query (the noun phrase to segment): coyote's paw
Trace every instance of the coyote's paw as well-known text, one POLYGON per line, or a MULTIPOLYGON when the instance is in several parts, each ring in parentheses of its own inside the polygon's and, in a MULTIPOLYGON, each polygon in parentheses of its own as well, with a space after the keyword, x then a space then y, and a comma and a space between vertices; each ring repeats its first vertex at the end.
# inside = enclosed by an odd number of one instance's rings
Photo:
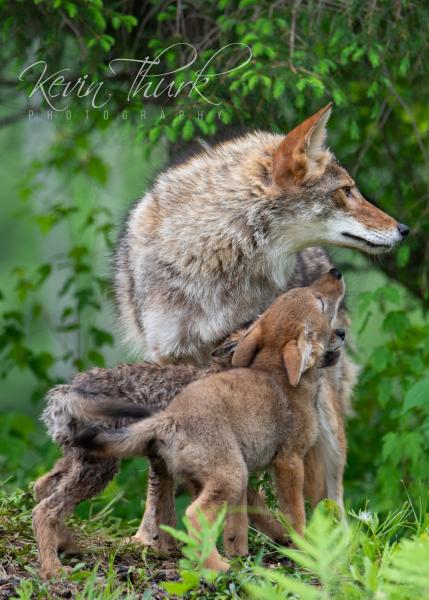
POLYGON ((136 533, 134 536, 125 538, 123 543, 130 543, 140 545, 149 548, 155 552, 158 553, 169 556, 173 556, 177 553, 177 549, 173 542, 166 539, 162 534, 155 537, 140 533, 136 533))

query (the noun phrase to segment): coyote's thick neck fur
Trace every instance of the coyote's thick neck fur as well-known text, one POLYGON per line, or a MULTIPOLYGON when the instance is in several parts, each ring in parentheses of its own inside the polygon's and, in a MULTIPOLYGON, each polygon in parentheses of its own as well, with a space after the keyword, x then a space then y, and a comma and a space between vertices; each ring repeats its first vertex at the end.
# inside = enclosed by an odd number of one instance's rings
POLYGON ((185 163, 167 170, 158 177, 152 188, 130 212, 117 252, 115 283, 120 316, 129 340, 150 359, 204 361, 214 345, 242 324, 255 319, 284 290, 295 264, 295 254, 298 250, 318 244, 331 244, 358 248, 368 252, 381 252, 392 248, 403 237, 396 221, 363 199, 350 175, 342 168, 325 146, 326 124, 331 109, 330 104, 285 136, 263 132, 255 132, 203 150, 185 163))

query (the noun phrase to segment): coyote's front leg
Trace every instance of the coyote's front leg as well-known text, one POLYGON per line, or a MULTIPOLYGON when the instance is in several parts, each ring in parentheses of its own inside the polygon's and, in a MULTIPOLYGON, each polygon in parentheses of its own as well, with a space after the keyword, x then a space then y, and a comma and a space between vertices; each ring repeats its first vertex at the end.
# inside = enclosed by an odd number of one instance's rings
POLYGON ((262 490, 255 491, 249 486, 247 490, 247 498, 249 518, 252 525, 259 531, 275 542, 281 544, 285 543, 287 539, 287 535, 283 526, 274 516, 266 504, 266 500, 265 495, 262 490))

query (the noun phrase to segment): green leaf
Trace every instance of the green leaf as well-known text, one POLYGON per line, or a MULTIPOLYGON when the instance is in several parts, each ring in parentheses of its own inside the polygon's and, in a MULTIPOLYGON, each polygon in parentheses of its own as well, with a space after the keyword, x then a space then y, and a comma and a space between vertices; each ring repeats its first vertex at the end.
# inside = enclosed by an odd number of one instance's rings
POLYGON ((252 49, 253 56, 256 57, 263 55, 265 52, 265 45, 260 42, 256 42, 258 43, 253 44, 252 49))
POLYGON ((70 2, 66 2, 65 7, 68 13, 68 15, 70 18, 74 18, 75 17, 77 13, 77 9, 76 5, 70 2))
POLYGON ((374 298, 377 300, 386 300, 392 304, 400 305, 401 301, 401 295, 398 288, 391 285, 387 285, 387 286, 379 288, 374 292, 374 298))
POLYGON ((407 393, 404 400, 402 411, 403 414, 412 408, 419 407, 423 407, 429 409, 429 378, 420 381, 413 385, 407 393))
POLYGON ((161 134, 161 128, 159 127, 153 127, 149 132, 148 136, 149 140, 151 143, 155 143, 159 138, 161 134))
POLYGON ((377 81, 373 81, 369 88, 367 93, 368 97, 372 98, 375 97, 379 89, 379 85, 377 81))
POLYGON ((409 71, 410 65, 410 61, 408 55, 401 60, 399 67, 399 73, 402 77, 406 76, 409 71))
POLYGON ((113 336, 108 332, 104 330, 94 327, 90 327, 90 333, 93 338, 95 346, 99 346, 108 345, 112 346, 114 342, 113 336))
POLYGON ((182 130, 182 137, 184 141, 187 141, 191 140, 192 136, 193 136, 194 128, 192 121, 188 120, 187 120, 182 130))
POLYGON ((383 437, 382 446, 382 459, 385 460, 389 459, 394 464, 398 464, 402 457, 402 450, 400 442, 400 438, 399 434, 393 432, 389 432, 383 437))
POLYGON ((387 314, 383 322, 383 330, 394 333, 397 336, 402 336, 407 328, 409 327, 410 323, 408 316, 406 315, 404 311, 399 310, 397 311, 392 311, 387 314))
POLYGON ((88 353, 88 358, 90 362, 91 363, 95 365, 100 367, 104 367, 105 365, 105 361, 104 356, 100 353, 94 350, 90 350, 88 353))
POLYGON ((374 350, 370 359, 370 363, 372 370, 376 373, 380 373, 385 370, 389 363, 392 361, 393 355, 390 349, 385 346, 380 346, 374 350))
POLYGON ((273 97, 277 99, 283 95, 285 91, 286 87, 285 81, 283 79, 279 79, 275 82, 273 90, 273 97))
POLYGON ((359 315, 366 313, 369 309, 371 305, 373 298, 373 294, 370 292, 363 292, 359 295, 358 302, 359 300, 358 309, 359 315))
POLYGON ((368 53, 368 55, 371 65, 375 68, 379 66, 380 64, 380 59, 378 54, 374 49, 370 49, 368 53))
POLYGON ((409 245, 404 245, 399 248, 399 249, 396 254, 396 263, 398 267, 403 268, 408 265, 410 257, 410 249, 409 245))
POLYGON ((48 371, 50 367, 54 364, 54 357, 48 352, 41 352, 29 359, 29 366, 35 375, 41 379, 48 379, 48 371))
POLYGON ((107 166, 102 159, 98 156, 92 155, 88 160, 86 164, 87 171, 90 177, 98 181, 99 183, 104 185, 107 181, 108 177, 108 170, 107 166))

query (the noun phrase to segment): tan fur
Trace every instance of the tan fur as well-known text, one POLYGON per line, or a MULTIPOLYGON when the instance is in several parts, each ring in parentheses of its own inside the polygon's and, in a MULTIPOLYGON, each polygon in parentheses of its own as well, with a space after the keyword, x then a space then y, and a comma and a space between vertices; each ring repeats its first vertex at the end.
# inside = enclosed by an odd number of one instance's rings
MULTIPOLYGON (((77 548, 69 533, 66 545, 60 530, 65 531, 64 517, 71 513, 76 504, 94 493, 92 485, 87 490, 87 480, 97 482, 97 488, 100 492, 115 474, 116 469, 109 460, 86 461, 84 453, 77 453, 69 447, 77 428, 94 420, 93 408, 101 401, 132 402, 157 410, 165 409, 179 391, 190 382, 229 367, 234 344, 242 336, 244 329, 233 333, 214 353, 215 358, 211 365, 204 369, 193 366, 169 365, 161 366, 149 363, 119 366, 112 369, 94 369, 74 377, 70 385, 54 387, 48 395, 48 402, 43 418, 52 439, 63 447, 65 455, 48 474, 40 478, 35 485, 36 501, 41 502, 56 492, 51 499, 49 512, 46 503, 36 509, 35 528, 36 537, 51 537, 53 527, 58 532, 58 545, 66 550, 77 548), (85 477, 74 477, 75 472, 85 473, 85 477)), ((175 524, 174 487, 162 461, 152 455, 144 517, 133 540, 165 553, 171 553, 174 547, 173 540, 159 528, 160 524, 175 524)), ((321 381, 329 379, 329 385, 336 393, 336 406, 340 420, 349 409, 350 397, 356 378, 356 367, 343 351, 335 366, 320 370, 321 381)), ((299 253, 296 267, 289 281, 290 288, 311 284, 322 271, 326 271, 333 266, 321 248, 311 248, 299 253)), ((313 505, 326 496, 325 467, 320 447, 308 453, 305 460, 305 495, 313 505)), ((284 531, 266 507, 261 495, 248 489, 249 514, 253 525, 273 540, 281 540, 284 531)), ((49 559, 44 552, 42 571, 47 576, 57 573, 60 567, 55 548, 49 559)), ((345 309, 341 306, 337 316, 336 327, 347 329, 349 322, 345 309)), ((333 396, 324 394, 325 386, 320 387, 318 406, 324 406, 333 396)), ((342 496, 333 498, 342 507, 342 496)), ((331 438, 330 445, 336 446, 336 438, 331 438)), ((335 454, 326 460, 338 460, 335 454)), ((345 463, 345 454, 340 462, 345 463)))
MULTIPOLYGON (((116 432, 100 432, 88 443, 103 457, 131 456, 145 453, 154 446, 172 475, 192 481, 200 492, 186 512, 193 527, 199 529, 198 511, 203 511, 208 519, 213 519, 225 501, 229 507, 242 507, 240 511, 234 510, 228 515, 224 537, 225 550, 230 556, 247 552, 247 513, 245 509, 248 475, 272 465, 280 508, 297 531, 302 533, 305 523, 304 500, 304 459, 309 450, 318 440, 318 406, 319 362, 330 342, 332 328, 344 290, 343 281, 332 271, 318 279, 311 287, 293 290, 279 297, 239 342, 233 358, 237 368, 210 376, 189 385, 178 395, 164 412, 116 432), (292 354, 285 350, 294 345, 292 354)), ((225 570, 228 565, 215 548, 207 561, 206 567, 225 570)))
POLYGON ((151 188, 130 212, 116 254, 115 284, 118 307, 126 338, 138 354, 144 351, 146 358, 171 362, 190 362, 206 364, 210 353, 226 336, 246 322, 255 320, 279 294, 287 290, 298 251, 317 244, 353 247, 368 253, 387 252, 403 239, 396 221, 363 199, 347 171, 340 166, 325 144, 327 121, 332 108, 329 104, 285 136, 257 131, 211 147, 207 146, 190 159, 161 173, 151 188))

